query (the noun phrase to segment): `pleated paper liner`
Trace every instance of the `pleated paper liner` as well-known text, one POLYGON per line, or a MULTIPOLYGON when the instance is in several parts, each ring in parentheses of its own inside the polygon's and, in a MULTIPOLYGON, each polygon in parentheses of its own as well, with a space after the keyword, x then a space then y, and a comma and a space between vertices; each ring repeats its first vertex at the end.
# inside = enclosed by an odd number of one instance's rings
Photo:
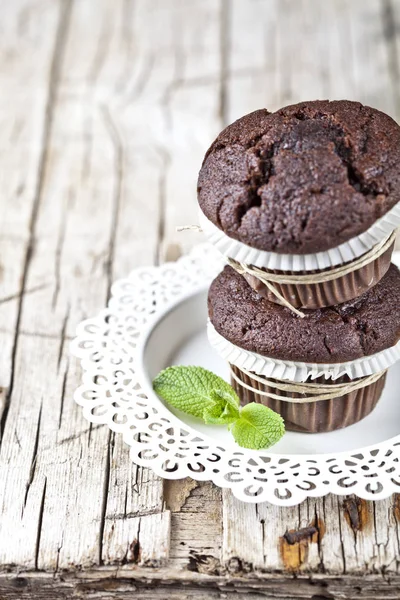
POLYGON ((393 208, 380 218, 365 232, 334 248, 327 251, 302 255, 296 254, 280 254, 273 252, 258 250, 228 236, 208 219, 200 209, 199 218, 200 225, 209 241, 226 257, 245 264, 267 269, 272 271, 301 272, 320 271, 353 261, 363 255, 399 227, 400 223, 400 203, 397 203, 393 208))
MULTIPOLYGON (((330 281, 323 281, 319 283, 297 284, 284 284, 273 281, 272 285, 275 289, 290 305, 296 308, 314 309, 336 305, 356 298, 378 283, 388 270, 394 247, 394 240, 384 253, 368 264, 351 272, 330 281)), ((243 272, 243 275, 251 287, 260 295, 275 303, 282 303, 278 297, 258 277, 243 272)), ((271 271, 262 269, 266 276, 271 273, 278 275, 299 275, 295 272, 271 271)), ((329 274, 330 270, 320 272, 329 274)))
MULTIPOLYGON (((281 415, 284 420, 286 429, 292 431, 311 433, 329 432, 355 424, 370 414, 377 404, 382 393, 386 378, 385 372, 375 381, 367 386, 330 399, 303 403, 291 402, 288 398, 301 399, 302 393, 282 391, 273 386, 273 381, 266 384, 260 383, 260 377, 255 378, 248 372, 244 372, 238 367, 231 365, 233 374, 231 383, 238 395, 243 406, 251 402, 260 403, 269 407, 281 415), (282 400, 271 398, 262 393, 274 394, 283 398, 282 400)), ((345 376, 334 382, 328 381, 321 377, 317 379, 313 383, 320 381, 324 386, 350 382, 349 377, 345 376)))
POLYGON ((369 356, 365 356, 355 360, 341 363, 309 363, 297 361, 287 361, 264 356, 254 352, 241 348, 230 342, 218 333, 209 320, 208 325, 208 337, 211 345, 223 359, 235 366, 269 378, 297 382, 303 382, 321 377, 335 381, 346 375, 352 380, 381 372, 387 369, 400 359, 400 340, 396 345, 369 356))

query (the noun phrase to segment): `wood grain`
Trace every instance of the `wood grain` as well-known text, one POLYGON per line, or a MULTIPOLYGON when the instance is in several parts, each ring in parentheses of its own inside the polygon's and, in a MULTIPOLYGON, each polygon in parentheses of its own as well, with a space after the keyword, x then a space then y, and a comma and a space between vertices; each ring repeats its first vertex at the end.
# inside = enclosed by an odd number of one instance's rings
POLYGON ((129 600, 133 597, 148 600, 153 599, 170 598, 178 600, 203 600, 217 598, 221 600, 299 600, 309 599, 314 600, 339 599, 395 600, 399 597, 400 587, 398 577, 390 578, 379 576, 361 576, 333 577, 317 574, 312 577, 270 574, 266 577, 259 574, 250 574, 241 577, 209 575, 178 571, 170 568, 152 569, 150 578, 148 569, 139 567, 134 570, 122 568, 116 573, 109 568, 103 567, 74 574, 66 573, 56 576, 46 573, 31 574, 23 571, 16 576, 9 574, 0 577, 0 595, 13 600, 30 600, 34 598, 53 600, 72 598, 86 598, 93 600, 114 598, 118 600, 129 600))
POLYGON ((284 104, 319 97, 359 99, 400 119, 400 4, 398 0, 191 0, 13 0, 2 8, 0 47, 1 196, 0 212, 0 598, 129 598, 222 598, 394 598, 399 596, 400 502, 398 497, 376 503, 330 496, 284 510, 267 504, 246 506, 208 482, 162 481, 150 471, 133 465, 122 439, 102 427, 87 425, 71 397, 81 378, 78 362, 70 357, 68 346, 79 321, 99 311, 107 303, 112 282, 135 267, 175 258, 202 238, 191 233, 176 233, 176 225, 197 222, 196 177, 205 150, 222 127, 248 111, 264 106, 273 110, 284 104))

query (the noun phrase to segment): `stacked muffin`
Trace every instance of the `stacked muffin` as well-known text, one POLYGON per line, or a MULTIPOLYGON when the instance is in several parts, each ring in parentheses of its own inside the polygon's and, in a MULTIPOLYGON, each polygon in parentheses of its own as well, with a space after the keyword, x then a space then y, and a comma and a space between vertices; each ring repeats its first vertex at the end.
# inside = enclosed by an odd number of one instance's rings
POLYGON ((206 154, 199 176, 198 197, 201 210, 201 226, 208 237, 227 259, 228 265, 212 283, 209 294, 209 341, 231 365, 232 382, 243 404, 254 401, 266 404, 281 414, 288 429, 306 432, 330 431, 356 423, 373 410, 383 390, 387 369, 400 357, 400 272, 390 261, 394 245, 395 229, 400 223, 400 128, 390 117, 377 110, 349 101, 314 101, 286 107, 273 114, 260 110, 243 117, 222 131, 206 154))

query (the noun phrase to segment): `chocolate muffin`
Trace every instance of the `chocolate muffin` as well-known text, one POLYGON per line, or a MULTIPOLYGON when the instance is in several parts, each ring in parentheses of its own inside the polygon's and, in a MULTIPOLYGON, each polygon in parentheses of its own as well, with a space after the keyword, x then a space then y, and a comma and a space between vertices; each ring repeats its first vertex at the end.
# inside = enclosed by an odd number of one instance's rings
MULTIPOLYGON (((255 292, 245 279, 228 265, 211 284, 208 300, 210 320, 216 331, 235 346, 269 358, 287 361, 299 361, 303 363, 332 364, 353 361, 393 347, 400 340, 400 271, 392 264, 386 274, 376 285, 353 301, 326 308, 306 311, 304 318, 300 318, 289 309, 272 302, 255 292)), ((282 415, 287 429, 310 433, 330 431, 351 425, 368 415, 377 404, 384 386, 386 374, 385 370, 352 381, 347 375, 336 381, 324 379, 310 381, 310 377, 300 388, 291 382, 266 378, 237 365, 231 365, 232 383, 242 403, 257 402, 263 403, 282 415)))
MULTIPOLYGON (((335 392, 336 396, 326 400, 299 403, 308 392, 300 393, 296 392, 292 393, 283 391, 276 387, 280 382, 276 380, 269 382, 251 373, 247 373, 236 366, 231 365, 232 385, 236 391, 243 405, 253 402, 262 403, 281 415, 284 420, 286 429, 306 433, 317 433, 333 431, 355 424, 372 412, 378 402, 384 388, 387 373, 367 378, 368 385, 343 393, 343 388, 349 380, 346 376, 334 383, 324 381, 325 389, 339 387, 340 391, 335 392)), ((356 385, 363 380, 355 380, 356 385)), ((324 378, 320 378, 321 383, 324 378)))
POLYGON ((395 345, 400 338, 400 272, 393 263, 378 284, 354 300, 328 308, 305 311, 305 317, 301 318, 285 307, 271 302, 254 291, 243 277, 228 265, 211 284, 208 298, 209 314, 210 320, 217 332, 229 341, 239 347, 271 358, 309 363, 342 363, 374 354, 395 345))
POLYGON ((245 116, 226 128, 217 138, 206 154, 198 179, 198 200, 203 213, 211 222, 228 236, 258 250, 301 255, 329 250, 363 233, 377 220, 388 212, 400 199, 400 127, 386 114, 356 102, 344 101, 312 101, 286 107, 274 113, 262 109, 245 116))

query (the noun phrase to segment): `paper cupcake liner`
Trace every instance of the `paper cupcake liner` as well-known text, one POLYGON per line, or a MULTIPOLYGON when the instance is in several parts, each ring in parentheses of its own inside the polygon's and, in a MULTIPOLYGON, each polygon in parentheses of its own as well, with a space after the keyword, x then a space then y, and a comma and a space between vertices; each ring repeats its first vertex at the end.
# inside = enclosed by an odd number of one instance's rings
POLYGON ((367 252, 375 245, 396 229, 400 224, 400 201, 390 210, 373 224, 367 231, 328 251, 301 255, 280 254, 256 249, 249 246, 228 236, 210 221, 201 210, 199 218, 201 227, 207 238, 223 255, 243 263, 271 270, 290 271, 303 271, 324 270, 354 260, 367 252))
MULTIPOLYGON (((311 284, 281 284, 274 281, 273 286, 286 301, 296 308, 314 309, 336 305, 354 299, 378 283, 388 270, 394 247, 394 242, 383 254, 365 266, 334 280, 311 284)), ((275 303, 280 303, 276 295, 272 293, 264 283, 254 275, 242 274, 250 286, 260 295, 275 303)), ((275 270, 274 273, 281 273, 275 270)))
POLYGON ((304 382, 309 379, 313 380, 319 377, 335 380, 345 375, 351 379, 355 379, 383 371, 391 366, 400 359, 400 341, 394 346, 372 355, 363 357, 352 361, 340 363, 311 363, 292 361, 285 361, 267 357, 241 348, 231 343, 218 333, 210 321, 207 326, 209 342, 222 358, 233 365, 266 377, 297 382, 304 382))
MULTIPOLYGON (((232 366, 233 372, 240 381, 254 389, 254 391, 245 388, 233 378, 231 382, 243 405, 253 402, 260 403, 270 408, 281 415, 284 420, 286 429, 306 433, 318 433, 332 431, 352 425, 369 415, 375 407, 382 393, 386 377, 386 373, 369 386, 362 388, 332 399, 300 404, 286 400, 278 400, 261 394, 257 394, 257 390, 264 392, 274 393, 284 397, 301 397, 300 394, 290 394, 278 390, 272 385, 264 385, 247 374, 241 371, 239 367, 232 366)), ((348 380, 347 376, 342 378, 343 382, 348 380)))

